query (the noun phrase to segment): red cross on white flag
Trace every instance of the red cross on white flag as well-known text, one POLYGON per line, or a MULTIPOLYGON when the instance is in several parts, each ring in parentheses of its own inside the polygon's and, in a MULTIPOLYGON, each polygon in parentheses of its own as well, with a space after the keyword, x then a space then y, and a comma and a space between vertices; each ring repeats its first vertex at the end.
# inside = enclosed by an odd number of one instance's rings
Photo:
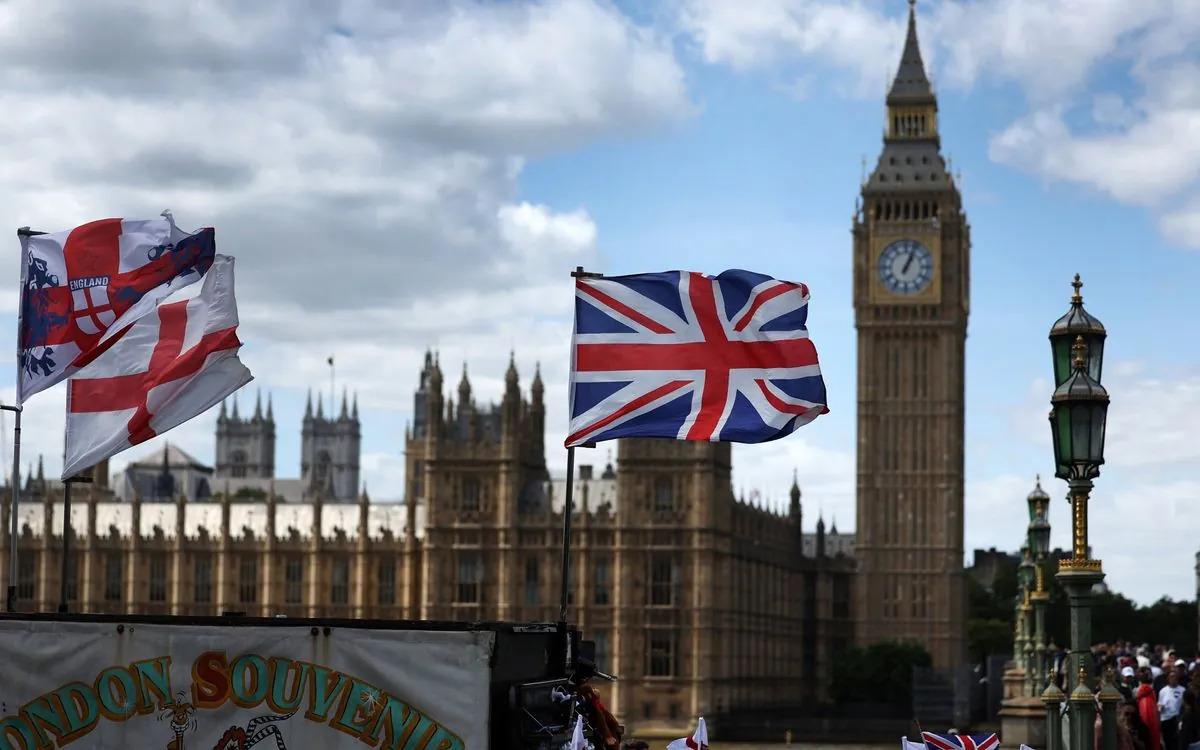
POLYGON ((678 739, 669 744, 667 750, 709 750, 707 730, 706 724, 704 718, 700 717, 695 731, 691 737, 678 739))
POLYGON ((82 363, 82 368, 69 383, 67 406, 65 479, 91 467, 98 462, 178 426, 210 408, 254 379, 237 355, 241 345, 237 335, 238 316, 234 291, 233 258, 218 255, 204 279, 200 294, 192 299, 158 306, 157 311, 140 319, 89 362, 82 363))

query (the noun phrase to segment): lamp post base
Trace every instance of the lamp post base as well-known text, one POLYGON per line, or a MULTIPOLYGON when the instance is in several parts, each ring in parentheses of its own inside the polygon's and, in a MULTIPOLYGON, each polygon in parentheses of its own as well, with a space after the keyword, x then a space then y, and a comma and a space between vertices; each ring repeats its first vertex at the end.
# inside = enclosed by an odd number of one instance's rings
POLYGON ((1036 749, 1047 748, 1046 739, 1046 711, 1041 701, 1037 698, 1022 696, 1005 700, 999 713, 1001 726, 1000 735, 1002 747, 1018 747, 1023 744, 1036 749))
POLYGON ((1094 732, 1095 710, 1092 697, 1096 684, 1092 677, 1095 665, 1092 655, 1091 610, 1094 586, 1103 581, 1104 575, 1100 560, 1076 559, 1061 560, 1056 578, 1067 592, 1070 606, 1070 635, 1071 649, 1069 666, 1066 670, 1068 699, 1070 716, 1070 733, 1066 740, 1067 750, 1094 750, 1094 732))

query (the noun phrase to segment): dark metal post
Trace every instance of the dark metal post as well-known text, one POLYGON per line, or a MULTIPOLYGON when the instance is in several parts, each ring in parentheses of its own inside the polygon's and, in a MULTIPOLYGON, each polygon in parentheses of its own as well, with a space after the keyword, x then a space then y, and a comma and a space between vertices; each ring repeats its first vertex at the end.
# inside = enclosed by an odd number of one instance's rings
POLYGON ((570 579, 570 553, 573 509, 573 495, 575 480, 575 448, 571 447, 567 449, 567 481, 564 504, 563 535, 560 566, 561 570, 561 580, 559 622, 565 624, 568 618, 570 579))
POLYGON ((1062 715, 1061 706, 1066 697, 1056 684, 1056 671, 1052 662, 1047 674, 1047 685, 1040 698, 1045 707, 1046 715, 1046 741, 1048 750, 1064 750, 1062 727, 1062 715))
POLYGON ((64 480, 64 512, 62 536, 62 550, 59 612, 68 613, 68 576, 70 557, 70 538, 73 532, 73 527, 71 519, 71 488, 74 483, 90 483, 94 480, 91 475, 79 475, 64 480))
POLYGON ((19 465, 20 459, 22 406, 0 405, 0 409, 15 413, 13 466, 10 492, 11 492, 9 528, 9 581, 6 600, 6 611, 13 614, 16 610, 19 560, 19 503, 20 481, 19 465))
MULTIPOLYGON (((567 626, 570 600, 570 554, 575 476, 575 446, 568 447, 567 464, 567 483, 564 500, 563 517, 563 534, 561 556, 561 574, 560 605, 558 626, 562 640, 562 653, 564 667, 570 658, 570 637, 567 626)), ((586 278, 602 278, 602 274, 585 272, 582 266, 578 266, 570 275, 576 280, 586 278)), ((586 443, 582 447, 595 448, 595 443, 586 443)))
MULTIPOLYGON (((16 611, 19 560, 18 541, 19 526, 18 518, 20 482, 20 447, 22 406, 18 404, 14 406, 0 405, 0 409, 15 412, 14 447, 10 511, 10 559, 9 582, 6 600, 6 610, 11 613, 16 611)), ((18 312, 18 325, 17 360, 18 388, 22 369, 20 333, 20 326, 24 287, 19 291, 18 312)), ((30 237, 46 234, 26 226, 17 229, 17 237, 22 240, 30 237)), ((24 279, 24 260, 23 253, 20 259, 21 267, 21 278, 24 279)))
POLYGON ((64 481, 64 514, 62 532, 62 546, 61 563, 59 613, 68 613, 68 576, 70 556, 70 537, 72 532, 71 513, 71 491, 72 481, 69 479, 64 481))

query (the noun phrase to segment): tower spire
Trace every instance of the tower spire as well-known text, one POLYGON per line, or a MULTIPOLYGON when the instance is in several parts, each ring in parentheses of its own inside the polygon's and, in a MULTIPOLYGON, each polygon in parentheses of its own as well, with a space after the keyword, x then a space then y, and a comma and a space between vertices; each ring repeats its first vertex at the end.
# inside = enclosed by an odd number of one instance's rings
POLYGON ((924 65, 918 38, 915 5, 915 0, 910 0, 906 38, 899 67, 888 95, 888 105, 903 104, 926 103, 934 97, 933 89, 924 65))

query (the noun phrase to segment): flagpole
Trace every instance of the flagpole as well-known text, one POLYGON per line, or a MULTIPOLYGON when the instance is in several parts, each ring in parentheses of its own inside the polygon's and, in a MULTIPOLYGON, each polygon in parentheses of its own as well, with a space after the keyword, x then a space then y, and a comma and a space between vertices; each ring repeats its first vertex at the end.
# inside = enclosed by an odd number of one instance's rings
POLYGON ((10 510, 10 542, 9 579, 6 601, 6 610, 11 613, 16 611, 19 560, 18 541, 18 519, 19 513, 21 424, 23 408, 21 404, 21 378, 22 374, 21 341, 21 331, 23 319, 23 300, 25 293, 25 275, 26 271, 24 245, 27 238, 45 234, 45 232, 31 230, 29 226, 17 228, 17 235, 22 244, 19 273, 21 281, 18 302, 18 339, 16 343, 17 383, 17 405, 0 405, 0 409, 14 412, 14 447, 10 510))
MULTIPOLYGON (((567 628, 570 594, 571 573, 570 569, 573 502, 575 479, 575 446, 567 448, 567 481, 564 498, 563 519, 563 531, 561 557, 560 607, 558 624, 563 638, 564 654, 564 664, 569 655, 569 639, 567 635, 567 628)), ((581 265, 571 273, 571 278, 602 278, 602 274, 585 272, 581 265)), ((594 448, 596 443, 586 443, 579 447, 594 448)))
POLYGON ((60 591, 60 599, 58 607, 58 613, 68 613, 68 576, 70 557, 70 539, 73 530, 71 518, 71 484, 93 482, 93 477, 89 474, 80 474, 64 480, 64 512, 62 536, 62 549, 60 591))
POLYGON ((570 541, 572 529, 573 499, 573 490, 575 483, 575 447, 567 448, 567 480, 564 503, 563 534, 560 569, 561 569, 559 622, 565 626, 568 617, 570 586, 570 541))
MULTIPOLYGON (((20 477, 19 473, 22 406, 0 405, 0 409, 14 412, 14 450, 11 489, 9 536, 9 581, 6 600, 6 611, 10 613, 16 612, 19 558, 18 549, 18 516, 20 477)), ((20 359, 17 366, 20 367, 20 359)))
POLYGON ((329 356, 327 360, 330 372, 331 393, 330 410, 331 418, 336 418, 336 396, 335 373, 334 356, 329 356))

